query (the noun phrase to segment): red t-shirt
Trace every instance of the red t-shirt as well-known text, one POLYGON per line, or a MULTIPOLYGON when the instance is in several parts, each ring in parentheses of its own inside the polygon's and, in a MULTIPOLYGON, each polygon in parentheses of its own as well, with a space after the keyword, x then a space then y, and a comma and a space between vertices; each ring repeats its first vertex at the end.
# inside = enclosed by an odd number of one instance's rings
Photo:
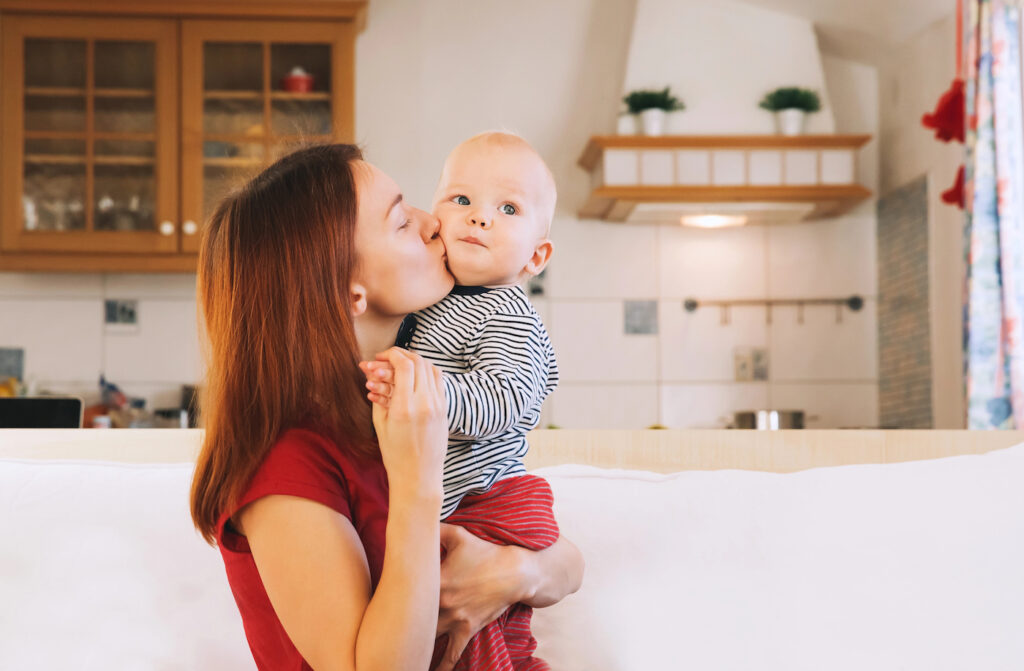
POLYGON ((385 469, 379 461, 363 457, 310 430, 293 429, 284 433, 273 446, 235 509, 223 515, 218 525, 218 541, 229 583, 240 612, 249 645, 258 668, 262 670, 285 671, 310 669, 285 632, 268 598, 245 537, 237 534, 227 520, 243 507, 262 497, 270 495, 291 495, 318 502, 340 513, 351 521, 362 542, 368 560, 372 589, 377 587, 383 563, 388 505, 388 485, 385 469))

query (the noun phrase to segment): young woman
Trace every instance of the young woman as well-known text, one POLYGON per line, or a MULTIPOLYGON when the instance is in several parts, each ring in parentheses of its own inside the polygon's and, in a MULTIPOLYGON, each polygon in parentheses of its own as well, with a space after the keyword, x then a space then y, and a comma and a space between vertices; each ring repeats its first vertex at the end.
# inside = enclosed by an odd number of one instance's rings
POLYGON ((279 160, 219 206, 203 235, 198 274, 198 297, 207 339, 208 380, 203 405, 206 434, 194 477, 191 502, 194 522, 206 540, 218 544, 253 654, 259 669, 404 669, 451 668, 472 634, 514 602, 546 607, 579 588, 583 558, 565 539, 540 552, 491 545, 458 528, 439 524, 443 459, 447 438, 444 395, 437 370, 417 355, 392 346, 405 315, 439 301, 452 287, 434 217, 407 204, 395 183, 348 145, 323 145, 300 150, 279 160), (359 360, 371 360, 382 351, 395 368, 394 392, 388 409, 369 407, 359 360), (450 635, 443 659, 431 659, 436 635, 450 635), (439 564, 439 543, 449 551, 443 568, 439 564))

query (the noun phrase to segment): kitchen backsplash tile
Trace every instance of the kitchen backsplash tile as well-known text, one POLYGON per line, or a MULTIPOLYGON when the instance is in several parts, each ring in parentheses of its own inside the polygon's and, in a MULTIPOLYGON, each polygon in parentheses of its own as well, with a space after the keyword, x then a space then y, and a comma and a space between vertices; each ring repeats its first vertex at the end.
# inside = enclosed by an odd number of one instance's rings
POLYGON ((657 264, 659 271, 659 296, 663 299, 692 297, 700 300, 715 299, 762 298, 767 295, 766 274, 766 227, 754 226, 725 229, 701 229, 663 224, 658 230, 657 264))
POLYGON ((562 381, 579 382, 637 382, 654 381, 657 377, 657 336, 645 335, 625 335, 624 330, 623 301, 573 301, 553 300, 550 307, 551 313, 550 334, 557 354, 562 381))
POLYGON ((767 327, 763 307, 734 307, 729 310, 729 324, 722 324, 722 311, 716 307, 699 308, 693 313, 685 312, 681 301, 661 301, 662 335, 660 342, 662 379, 666 382, 734 382, 734 354, 738 347, 765 347, 767 343, 767 327))
POLYGON ((817 380, 878 381, 877 320, 877 305, 875 300, 867 300, 859 313, 842 307, 842 321, 837 323, 836 307, 828 306, 808 306, 803 309, 803 324, 799 323, 800 309, 794 306, 779 306, 774 309, 770 334, 773 381, 812 381, 817 380))
POLYGON ((564 429, 631 429, 644 428, 658 423, 658 386, 653 384, 620 384, 576 383, 563 381, 547 402, 550 413, 550 423, 564 429))
POLYGON ((99 298, 89 299, 20 298, 16 299, 0 299, 0 346, 24 348, 25 381, 44 379, 72 381, 93 381, 98 379, 102 366, 103 345, 102 326, 102 302, 99 298))

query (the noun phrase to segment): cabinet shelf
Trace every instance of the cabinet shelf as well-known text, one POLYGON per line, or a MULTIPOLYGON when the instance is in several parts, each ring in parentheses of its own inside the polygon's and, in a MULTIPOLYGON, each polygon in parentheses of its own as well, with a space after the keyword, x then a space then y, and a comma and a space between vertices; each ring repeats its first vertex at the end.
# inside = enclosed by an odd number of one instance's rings
MULTIPOLYGON (((54 97, 81 97, 87 95, 88 89, 81 87, 44 87, 30 86, 24 88, 25 96, 54 97)), ((96 88, 91 90, 94 96, 99 97, 138 98, 149 98, 154 96, 155 92, 150 89, 118 88, 96 88)))
MULTIPOLYGON (((265 95, 263 91, 208 90, 203 93, 205 100, 262 100, 265 95)), ((303 92, 271 91, 269 96, 272 100, 327 101, 331 99, 331 93, 324 91, 303 92)))
POLYGON ((235 157, 203 157, 203 165, 211 167, 237 168, 258 167, 264 165, 264 159, 257 158, 235 157))
MULTIPOLYGON (((56 164, 65 165, 86 164, 86 157, 82 155, 34 154, 29 154, 24 157, 25 163, 40 164, 56 164)), ((92 162, 97 165, 126 165, 149 166, 154 164, 154 157, 130 156, 103 155, 101 156, 94 156, 92 162)))

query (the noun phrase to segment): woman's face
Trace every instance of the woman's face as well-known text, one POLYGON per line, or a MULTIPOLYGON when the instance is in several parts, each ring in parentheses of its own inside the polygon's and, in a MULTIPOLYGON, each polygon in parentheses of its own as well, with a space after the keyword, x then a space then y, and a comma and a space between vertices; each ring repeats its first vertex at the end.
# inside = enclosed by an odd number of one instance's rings
POLYGON ((439 222, 435 217, 406 203, 396 183, 390 177, 369 163, 360 160, 354 167, 358 204, 358 210, 355 243, 358 260, 355 280, 366 288, 367 312, 386 317, 401 316, 432 305, 445 296, 453 287, 454 279, 446 267, 444 246, 438 234, 439 222))

